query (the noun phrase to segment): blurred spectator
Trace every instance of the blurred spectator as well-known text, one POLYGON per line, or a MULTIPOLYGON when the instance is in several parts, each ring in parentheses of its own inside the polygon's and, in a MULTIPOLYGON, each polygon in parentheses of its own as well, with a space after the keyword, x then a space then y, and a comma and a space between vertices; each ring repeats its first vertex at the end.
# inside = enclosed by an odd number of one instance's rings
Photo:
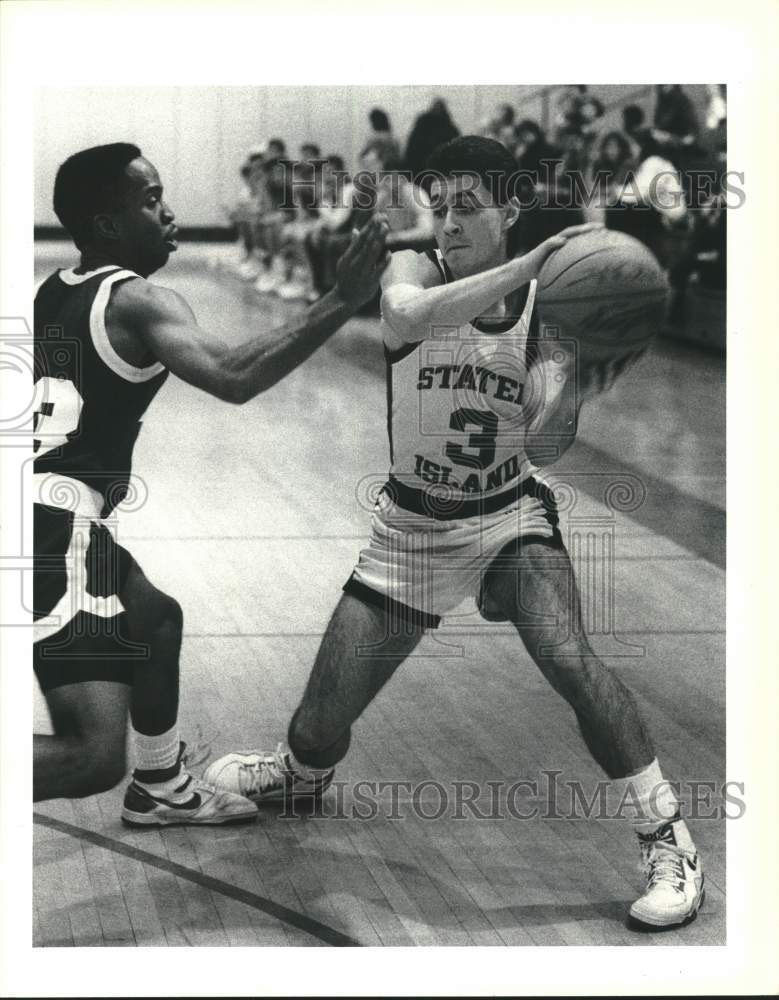
POLYGON ((253 220, 255 212, 255 206, 254 197, 251 185, 252 165, 248 158, 240 167, 241 184, 239 193, 234 204, 227 208, 228 217, 237 230, 238 238, 234 263, 240 269, 252 260, 252 255, 254 247, 253 232, 253 220))
POLYGON ((680 169, 684 170, 688 164, 688 150, 695 145, 698 132, 698 123, 691 100, 678 84, 672 85, 658 85, 656 89, 656 102, 653 125, 651 135, 658 147, 658 152, 680 169))
POLYGON ((293 165, 293 185, 294 201, 299 217, 316 217, 316 203, 318 199, 317 187, 318 185, 317 168, 321 166, 321 152, 319 146, 311 142, 300 145, 300 159, 293 165))
POLYGON ((371 126, 371 132, 362 151, 361 156, 370 148, 380 149, 382 156, 388 156, 398 160, 402 157, 400 146, 392 131, 389 117, 386 112, 379 108, 373 108, 368 115, 371 126))
POLYGON ((680 254, 670 267, 669 274, 672 292, 669 308, 669 321, 673 326, 682 327, 688 322, 687 293, 687 283, 693 283, 708 291, 724 294, 726 287, 726 209, 723 196, 717 194, 698 210, 690 214, 694 219, 691 238, 686 245, 684 253, 680 254))
POLYGON ((262 231, 258 222, 267 208, 264 169, 266 146, 258 146, 251 149, 247 159, 240 170, 247 183, 232 216, 238 223, 247 253, 245 258, 238 266, 239 275, 248 280, 255 280, 263 267, 263 258, 262 231))
POLYGON ((286 158, 286 147, 283 140, 276 138, 269 140, 262 164, 262 185, 259 199, 260 205, 255 231, 255 244, 260 249, 262 267, 254 285, 261 292, 270 292, 279 287, 287 277, 283 252, 283 228, 285 224, 294 220, 296 216, 294 201, 293 174, 292 165, 286 158))
MULTIPOLYGON (((509 104, 503 103, 496 106, 492 115, 483 125, 481 134, 488 138, 494 139, 498 141, 502 141, 500 137, 502 130, 513 127, 515 123, 515 109, 509 104)), ((504 132, 505 135, 509 134, 504 132)))
POLYGON ((549 173, 549 169, 543 166, 544 162, 556 161, 560 159, 559 151, 547 141, 545 134, 537 122, 530 119, 523 119, 514 128, 515 141, 514 146, 514 153, 519 169, 533 173, 543 184, 543 176, 549 173))
POLYGON ((514 153, 518 167, 522 174, 518 188, 522 209, 518 230, 518 244, 523 253, 533 249, 544 240, 566 227, 582 222, 582 213, 573 202, 569 178, 561 172, 561 151, 550 143, 537 122, 531 119, 523 119, 515 127, 515 141, 514 153))
POLYGON ((707 85, 708 99, 705 124, 707 129, 711 130, 715 130, 721 126, 726 120, 727 116, 726 95, 726 88, 724 84, 707 85))
POLYGON ((727 211, 723 197, 718 195, 714 198, 696 214, 692 248, 694 259, 694 268, 701 286, 709 289, 724 291, 726 286, 726 221, 727 211))
POLYGON ((685 252, 684 245, 690 230, 690 220, 680 173, 668 159, 652 154, 641 162, 620 193, 617 201, 606 208, 606 224, 608 228, 624 232, 639 239, 647 245, 665 268, 672 268, 676 258, 685 252))
POLYGON ((283 299, 295 299, 310 298, 312 291, 312 279, 304 242, 317 221, 322 191, 322 169, 323 163, 319 147, 311 142, 300 145, 300 160, 292 164, 292 193, 296 214, 295 219, 289 219, 283 223, 281 234, 281 272, 284 277, 267 290, 275 292, 283 299))
POLYGON ((593 163, 591 173, 592 181, 600 186, 606 196, 611 200, 621 193, 627 179, 635 170, 637 162, 633 154, 633 147, 627 137, 619 131, 613 131, 606 134, 602 139, 597 157, 593 163))
POLYGON ((708 95, 708 101, 705 122, 705 130, 701 136, 701 144, 706 151, 710 163, 720 178, 726 169, 727 123, 726 86, 719 84, 707 85, 708 95))
POLYGON ((563 170, 567 173, 584 173, 591 159, 591 150, 600 129, 604 108, 602 102, 588 92, 587 85, 578 85, 564 91, 558 106, 555 140, 560 149, 563 163, 563 170))
POLYGON ((304 244, 310 267, 313 288, 307 298, 312 299, 333 287, 335 283, 335 265, 348 244, 350 238, 354 188, 346 171, 343 159, 339 156, 331 154, 324 165, 322 175, 322 191, 318 209, 318 216, 305 240, 304 244))
POLYGON ((422 249, 432 245, 433 219, 428 195, 402 172, 400 159, 384 153, 381 147, 369 147, 363 153, 360 164, 359 186, 355 188, 356 213, 355 218, 360 228, 376 211, 386 214, 390 230, 387 240, 387 249, 392 250, 404 248, 422 249))
POLYGON ((441 145, 460 134, 459 130, 452 120, 446 103, 441 98, 436 98, 428 109, 418 116, 408 137, 405 156, 405 164, 413 180, 421 173, 430 154, 441 145))
POLYGON ((653 140, 651 136, 651 131, 645 124, 645 113, 640 106, 633 104, 624 107, 622 111, 623 133, 631 144, 633 160, 639 162, 652 152, 653 140))

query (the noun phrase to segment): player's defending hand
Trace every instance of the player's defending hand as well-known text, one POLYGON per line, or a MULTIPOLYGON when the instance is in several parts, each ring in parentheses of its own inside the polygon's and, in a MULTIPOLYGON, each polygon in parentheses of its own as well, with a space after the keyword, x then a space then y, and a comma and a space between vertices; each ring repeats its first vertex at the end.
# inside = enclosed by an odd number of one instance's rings
POLYGON ((386 248, 386 238, 389 231, 389 227, 385 217, 378 213, 362 230, 353 232, 352 239, 347 249, 338 262, 336 278, 336 289, 341 298, 346 302, 357 307, 370 300, 377 291, 380 277, 390 261, 390 255, 386 248))
POLYGON ((542 242, 538 247, 521 257, 525 269, 529 268, 530 277, 537 277, 550 254, 564 246, 569 239, 587 232, 604 228, 603 223, 592 222, 568 227, 542 242))

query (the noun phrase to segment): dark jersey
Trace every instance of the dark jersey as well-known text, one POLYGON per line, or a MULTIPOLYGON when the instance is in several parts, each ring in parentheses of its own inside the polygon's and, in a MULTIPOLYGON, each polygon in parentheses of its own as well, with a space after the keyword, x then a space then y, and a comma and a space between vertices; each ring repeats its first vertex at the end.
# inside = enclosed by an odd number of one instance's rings
POLYGON ((167 371, 160 362, 140 369, 121 359, 110 344, 105 327, 105 312, 113 288, 117 283, 139 277, 133 272, 109 265, 79 276, 71 270, 56 272, 43 283, 35 297, 34 320, 36 400, 34 422, 35 473, 54 473, 79 480, 99 492, 105 504, 101 515, 106 516, 125 497, 130 477, 133 448, 140 429, 142 415, 167 377, 167 371))

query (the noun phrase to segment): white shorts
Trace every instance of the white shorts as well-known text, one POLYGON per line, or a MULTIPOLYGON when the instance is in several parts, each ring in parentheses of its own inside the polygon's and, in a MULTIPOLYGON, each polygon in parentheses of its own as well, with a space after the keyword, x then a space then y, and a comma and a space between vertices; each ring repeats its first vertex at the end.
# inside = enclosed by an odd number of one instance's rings
MULTIPOLYGON (((372 517, 372 531, 369 543, 361 552, 357 566, 343 589, 366 602, 384 607, 427 628, 437 627, 443 614, 457 606, 467 597, 479 598, 483 576, 500 552, 517 539, 545 540, 556 547, 562 546, 552 494, 543 486, 544 503, 533 489, 501 511, 458 520, 440 520, 401 508, 386 491, 381 494, 372 517)), ((542 486, 533 479, 532 487, 542 486)))

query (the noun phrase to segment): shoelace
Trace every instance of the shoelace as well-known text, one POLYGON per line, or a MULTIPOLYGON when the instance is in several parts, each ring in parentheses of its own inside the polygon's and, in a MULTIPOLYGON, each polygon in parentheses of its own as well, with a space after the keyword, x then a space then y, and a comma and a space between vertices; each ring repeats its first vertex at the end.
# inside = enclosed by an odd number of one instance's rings
POLYGON ((280 743, 275 751, 262 757, 257 761, 250 764, 242 764, 242 770, 248 774, 248 786, 244 794, 253 794, 260 793, 270 788, 274 788, 284 783, 286 774, 290 770, 283 749, 283 744, 280 743))
POLYGON ((199 724, 196 731, 196 739, 194 743, 191 747, 185 746, 184 751, 181 757, 182 766, 189 770, 193 768, 203 767, 210 758, 213 744, 221 733, 217 731, 210 739, 206 740, 203 735, 202 728, 199 724))
POLYGON ((676 845, 665 843, 654 844, 654 850, 649 852, 646 863, 648 879, 648 888, 652 888, 658 883, 684 881, 685 876, 684 871, 683 859, 689 856, 689 852, 676 845))

